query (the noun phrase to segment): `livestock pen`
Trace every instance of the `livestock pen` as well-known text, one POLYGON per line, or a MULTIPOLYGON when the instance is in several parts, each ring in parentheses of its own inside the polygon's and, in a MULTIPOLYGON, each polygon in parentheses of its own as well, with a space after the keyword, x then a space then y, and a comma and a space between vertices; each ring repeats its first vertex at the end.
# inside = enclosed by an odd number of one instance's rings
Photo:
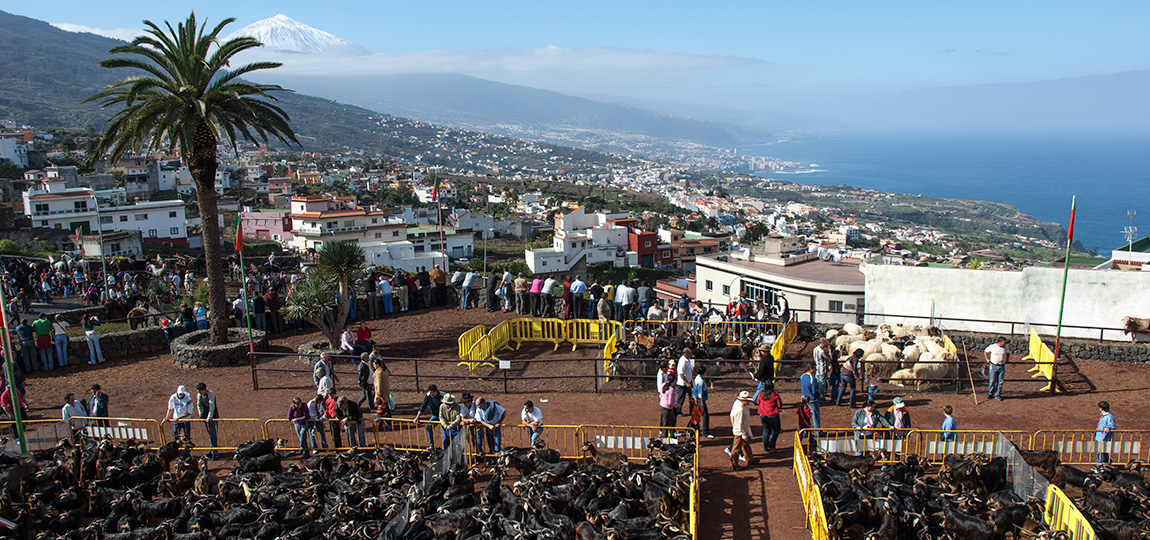
POLYGON ((1109 453, 1110 462, 1117 465, 1150 459, 1142 443, 1148 432, 1135 430, 1115 431, 1111 441, 1093 441, 1094 431, 1078 430, 1025 432, 1021 431, 959 431, 833 428, 804 429, 795 434, 793 471, 801 493, 808 527, 814 540, 837 538, 842 531, 833 530, 833 524, 842 525, 842 519, 833 520, 824 491, 813 468, 816 457, 832 455, 867 456, 878 466, 891 467, 914 455, 914 461, 928 467, 941 466, 944 471, 953 457, 978 459, 972 456, 1002 457, 1005 465, 1005 477, 1014 493, 1023 499, 1034 498, 1043 501, 1042 520, 1047 527, 1066 532, 1073 540, 1094 540, 1095 534, 1090 521, 1074 501, 1035 468, 1027 464, 1020 451, 1052 450, 1063 466, 1095 464, 1099 453, 1109 453))

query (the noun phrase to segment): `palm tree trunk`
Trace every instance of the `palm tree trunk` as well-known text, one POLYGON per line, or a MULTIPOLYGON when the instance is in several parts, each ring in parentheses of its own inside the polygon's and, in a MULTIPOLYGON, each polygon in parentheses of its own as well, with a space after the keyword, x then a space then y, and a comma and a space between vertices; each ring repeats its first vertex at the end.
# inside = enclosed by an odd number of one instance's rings
POLYGON ((224 344, 228 342, 227 332, 229 325, 228 307, 225 290, 225 278, 222 265, 221 248, 221 233, 218 221, 217 195, 214 189, 215 176, 218 166, 216 158, 216 136, 206 124, 200 123, 197 128, 193 141, 193 148, 189 161, 189 170, 196 184, 196 194, 202 225, 202 236, 209 293, 210 341, 215 344, 224 344))

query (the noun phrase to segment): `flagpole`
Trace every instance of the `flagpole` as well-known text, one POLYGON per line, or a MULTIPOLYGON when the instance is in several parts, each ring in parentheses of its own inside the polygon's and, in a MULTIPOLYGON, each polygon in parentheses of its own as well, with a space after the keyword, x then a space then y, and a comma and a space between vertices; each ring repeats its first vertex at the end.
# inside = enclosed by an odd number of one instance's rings
MULTIPOLYGON (((1073 233, 1075 217, 1076 196, 1072 196, 1071 215, 1067 235, 1067 241, 1064 262, 1064 271, 1062 287, 1054 353, 1054 358, 1056 362, 1060 357, 1060 342, 1068 277, 1069 262, 1073 237, 1073 233)), ((1054 391, 1055 387, 1052 379, 1051 386, 1051 390, 1054 391)))
POLYGON ((433 189, 433 196, 437 203, 437 221, 439 229, 439 233, 441 257, 441 269, 446 275, 448 268, 446 257, 446 247, 444 243, 443 217, 442 210, 442 202, 438 192, 438 170, 434 172, 433 189))
MULTIPOLYGON (((27 453, 27 445, 22 415, 19 404, 19 396, 15 382, 15 360, 8 320, 8 313, 3 313, 3 323, 4 335, 2 340, 5 372, 8 384, 8 388, 11 398, 14 415, 17 436, 19 441, 21 455, 27 453)), ((7 306, 3 283, 0 283, 0 306, 4 306, 6 312, 7 306)))
MULTIPOLYGON (((254 342, 252 328, 252 317, 250 304, 248 302, 248 293, 246 287, 246 267, 244 263, 243 256, 242 223, 242 216, 237 217, 237 240, 236 245, 239 256, 239 262, 241 269, 241 288, 243 295, 245 320, 247 327, 249 338, 249 352, 254 366, 254 342)), ((255 372, 253 369, 253 378, 255 372)))

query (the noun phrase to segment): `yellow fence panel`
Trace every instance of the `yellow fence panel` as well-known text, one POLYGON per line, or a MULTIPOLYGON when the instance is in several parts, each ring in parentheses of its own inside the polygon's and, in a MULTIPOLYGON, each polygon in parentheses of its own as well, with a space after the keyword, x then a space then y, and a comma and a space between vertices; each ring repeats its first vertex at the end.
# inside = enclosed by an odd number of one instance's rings
POLYGON ((461 360, 467 360, 470 352, 472 348, 478 340, 486 334, 486 328, 482 325, 478 325, 460 335, 458 339, 458 355, 461 360))
POLYGON ((564 320, 550 318, 548 319, 515 319, 510 321, 510 340, 515 343, 517 350, 523 341, 541 341, 554 343, 556 351, 560 344, 567 339, 565 334, 566 326, 564 320))
POLYGON ((1056 359, 1053 352, 1040 338, 1035 330, 1032 328, 1030 332, 1030 337, 1028 347, 1029 354, 1022 361, 1032 360, 1037 364, 1027 371, 1035 374, 1031 378, 1037 378, 1042 377, 1048 379, 1048 384, 1039 391, 1049 391, 1054 383, 1054 363, 1056 359))
POLYGON ((811 533, 813 540, 827 540, 829 536, 829 528, 827 524, 820 490, 813 477, 809 460, 806 455, 801 434, 796 432, 793 447, 794 451, 793 470, 800 489, 800 493, 807 519, 807 525, 811 533))
POLYGON ((1092 540, 1096 538, 1093 528, 1069 497, 1057 487, 1049 484, 1047 491, 1045 503, 1044 516, 1046 523, 1051 527, 1058 530, 1066 531, 1073 540, 1092 540))
POLYGON ((899 461, 897 454, 912 453, 915 449, 913 440, 905 440, 911 436, 911 430, 897 430, 884 428, 870 429, 865 430, 849 428, 821 428, 817 429, 804 429, 800 433, 814 437, 819 451, 826 452, 866 453, 884 450, 893 454, 881 462, 886 463, 899 461))
POLYGON ((581 425, 582 441, 594 443, 598 450, 616 452, 626 455, 629 460, 645 460, 649 453, 648 445, 652 439, 660 439, 667 443, 678 444, 692 442, 698 447, 698 434, 695 429, 682 427, 625 426, 599 425, 581 425))
POLYGON ((603 321, 584 319, 566 320, 565 336, 572 345, 573 352, 579 344, 605 344, 617 334, 623 327, 622 323, 615 321, 603 321))
MULTIPOLYGON (((430 444, 427 440, 426 425, 431 425, 436 445, 442 447, 442 431, 437 422, 422 420, 418 423, 411 419, 382 419, 377 421, 373 415, 365 415, 364 420, 366 447, 381 447, 389 444, 397 450, 412 451, 427 451, 430 444)), ((320 420, 312 422, 308 438, 308 449, 342 451, 351 448, 346 433, 342 431, 338 421, 320 420), (340 443, 337 447, 332 431, 333 428, 340 431, 340 443), (312 446, 313 437, 317 444, 312 446)), ((271 419, 264 422, 264 428, 268 437, 278 441, 282 438, 287 444, 277 444, 277 449, 286 450, 297 450, 300 445, 294 423, 285 419, 271 419)))
POLYGON ((112 418, 102 417, 73 417, 75 420, 85 421, 84 432, 86 436, 98 439, 110 438, 115 441, 132 441, 145 444, 151 448, 162 446, 169 439, 157 420, 149 419, 112 418))
MULTIPOLYGON (((191 431, 190 439, 195 448, 199 450, 234 450, 243 443, 268 438, 264 428, 264 421, 256 419, 220 419, 214 421, 217 438, 217 446, 213 446, 209 435, 207 422, 199 419, 189 419, 188 423, 191 431)), ((173 440, 172 421, 164 420, 160 425, 167 440, 173 440)))
MULTIPOLYGON (((25 438, 28 451, 39 451, 53 448, 63 439, 71 438, 72 432, 62 420, 27 420, 23 422, 25 438)), ((0 435, 9 439, 13 449, 18 451, 19 449, 16 425, 15 421, 2 421, 0 425, 0 435)))
POLYGON ((997 431, 963 430, 948 431, 934 430, 912 430, 906 440, 909 446, 908 453, 915 453, 933 465, 940 465, 947 454, 971 454, 975 453, 994 454, 999 433, 1022 450, 1030 450, 1033 436, 1026 431, 997 431))
POLYGON ((944 335, 943 338, 943 345, 944 349, 948 352, 955 358, 957 358, 957 347, 949 337, 944 335))
POLYGON ((1094 441, 1096 432, 1092 430, 1043 430, 1035 433, 1033 446, 1035 450, 1053 450, 1059 453, 1062 462, 1068 464, 1087 464, 1098 463, 1099 453, 1107 454, 1110 463, 1123 464, 1136 460, 1146 458, 1143 443, 1148 431, 1134 430, 1116 430, 1111 432, 1111 441, 1094 441))
POLYGON ((772 347, 771 353, 776 363, 776 372, 777 374, 778 362, 782 360, 786 347, 797 337, 798 331, 798 327, 796 322, 792 320, 785 325, 772 347))

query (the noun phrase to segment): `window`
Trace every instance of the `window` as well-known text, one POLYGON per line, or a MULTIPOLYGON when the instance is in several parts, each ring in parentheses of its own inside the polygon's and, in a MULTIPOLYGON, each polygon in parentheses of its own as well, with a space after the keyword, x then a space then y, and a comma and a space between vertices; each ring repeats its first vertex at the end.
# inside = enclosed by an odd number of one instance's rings
POLYGON ((122 222, 127 222, 128 220, 128 216, 126 215, 121 215, 119 221, 122 222))
POLYGON ((829 310, 833 312, 843 312, 844 308, 842 301, 831 300, 829 303, 829 310))
POLYGON ((665 250, 664 252, 663 250, 663 258, 669 258, 671 257, 671 253, 669 250, 665 250))
POLYGON ((710 280, 706 280, 705 283, 705 288, 708 292, 713 290, 713 282, 710 280))
POLYGON ((376 232, 374 235, 375 238, 382 238, 382 233, 380 232, 376 232))
POLYGON ((74 201, 74 207, 75 211, 80 212, 87 211, 87 200, 81 201, 74 201))
POLYGON ((179 234, 179 228, 177 227, 174 227, 170 228, 170 235, 173 236, 178 236, 179 234))
POLYGON ((277 234, 276 234, 272 236, 273 240, 278 241, 279 241, 281 240, 281 236, 277 234))
POLYGON ((146 214, 136 214, 135 216, 135 220, 138 221, 143 221, 148 219, 148 214, 144 213, 146 214))
POLYGON ((399 236, 399 232, 400 231, 396 230, 392 232, 393 237, 397 237, 399 236))
POLYGON ((169 213, 169 217, 172 218, 176 218, 177 216, 177 212, 175 211, 170 211, 169 213))
POLYGON ((377 224, 378 222, 378 218, 372 218, 371 221, 372 224, 377 224))
POLYGON ((122 246, 118 243, 111 243, 109 247, 110 251, 114 253, 119 252, 122 246))
POLYGON ((157 237, 159 232, 155 229, 149 229, 147 232, 147 237, 152 238, 157 237))
POLYGON ((723 288, 723 294, 726 296, 730 296, 730 285, 724 285, 723 288))
POLYGON ((35 205, 34 213, 38 214, 47 213, 49 212, 49 205, 46 203, 39 203, 35 205))
POLYGON ((651 242, 649 241, 645 241, 644 246, 648 248, 651 247, 651 242))
POLYGON ((113 222, 113 217, 111 216, 101 216, 99 220, 100 224, 112 224, 113 222))
POLYGON ((355 221, 353 220, 345 220, 344 223, 344 228, 351 228, 355 227, 355 221))

